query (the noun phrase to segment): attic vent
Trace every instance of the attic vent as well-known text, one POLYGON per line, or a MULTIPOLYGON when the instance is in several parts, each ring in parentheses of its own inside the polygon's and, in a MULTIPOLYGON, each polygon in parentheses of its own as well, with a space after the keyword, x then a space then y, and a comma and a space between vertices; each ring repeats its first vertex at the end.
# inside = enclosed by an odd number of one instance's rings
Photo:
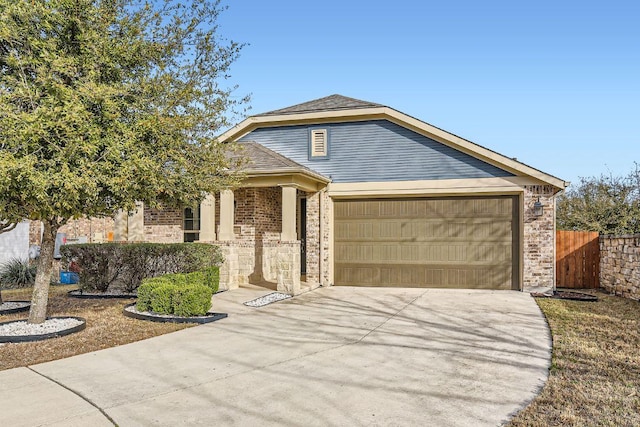
POLYGON ((326 157, 328 151, 327 149, 328 145, 327 130, 325 129, 317 129, 311 131, 311 157, 326 157))

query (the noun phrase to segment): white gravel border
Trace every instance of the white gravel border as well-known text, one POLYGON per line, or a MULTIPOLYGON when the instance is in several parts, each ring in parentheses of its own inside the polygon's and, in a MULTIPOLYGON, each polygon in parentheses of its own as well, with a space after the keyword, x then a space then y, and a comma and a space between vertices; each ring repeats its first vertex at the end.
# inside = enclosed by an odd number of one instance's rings
POLYGON ((21 336, 35 336, 61 332, 73 328, 82 324, 83 322, 75 318, 56 318, 52 319, 48 319, 44 322, 40 324, 29 324, 26 320, 18 321, 0 325, 0 336, 12 336, 16 337, 21 336))
POLYGON ((19 302, 8 301, 1 304, 0 305, 0 311, 15 309, 26 307, 30 305, 30 302, 19 301, 19 302))
POLYGON ((256 308, 257 307, 261 307, 269 304, 287 299, 292 297, 291 295, 279 292, 275 292, 268 294, 250 301, 242 303, 247 306, 256 308))

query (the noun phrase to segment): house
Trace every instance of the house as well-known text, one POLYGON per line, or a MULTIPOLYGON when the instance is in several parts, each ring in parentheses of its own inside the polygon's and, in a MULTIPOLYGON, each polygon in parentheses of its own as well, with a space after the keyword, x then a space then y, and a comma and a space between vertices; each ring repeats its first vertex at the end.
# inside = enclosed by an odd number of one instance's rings
POLYGON ((343 285, 502 289, 527 290, 537 286, 555 285, 555 197, 569 183, 386 106, 337 95, 330 96, 250 117, 220 136, 224 142, 238 141, 249 161, 242 186, 209 196, 200 206, 181 210, 138 209, 133 215, 114 218, 114 240, 181 241, 213 242, 221 246, 227 258, 221 272, 221 287, 232 288, 245 283, 269 284, 283 292, 295 294, 320 286, 343 285))
POLYGON ((27 260, 29 259, 29 221, 23 221, 15 226, 15 228, 9 231, 0 234, 0 266, 14 259, 27 260))

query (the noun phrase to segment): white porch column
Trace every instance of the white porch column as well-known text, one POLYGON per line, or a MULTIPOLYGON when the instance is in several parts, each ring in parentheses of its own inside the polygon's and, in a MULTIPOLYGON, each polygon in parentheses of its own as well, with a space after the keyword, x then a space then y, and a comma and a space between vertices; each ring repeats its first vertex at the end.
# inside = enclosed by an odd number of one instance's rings
POLYGON ((114 234, 113 241, 117 242, 127 241, 127 215, 125 211, 120 211, 115 215, 114 222, 114 234))
POLYGON ((233 227, 234 227, 234 193, 230 190, 222 190, 220 193, 220 227, 218 239, 222 241, 225 240, 234 240, 235 238, 233 227))
POLYGON ((139 242, 144 241, 144 204, 141 202, 136 202, 136 209, 128 218, 128 227, 127 240, 133 242, 139 242))
POLYGON ((293 241, 297 240, 296 225, 296 214, 297 192, 296 187, 286 186, 282 186, 282 226, 281 241, 293 241))
POLYGON ((199 239, 200 241, 209 242, 216 240, 215 231, 215 196, 212 194, 208 194, 201 204, 200 209, 200 228, 199 239))

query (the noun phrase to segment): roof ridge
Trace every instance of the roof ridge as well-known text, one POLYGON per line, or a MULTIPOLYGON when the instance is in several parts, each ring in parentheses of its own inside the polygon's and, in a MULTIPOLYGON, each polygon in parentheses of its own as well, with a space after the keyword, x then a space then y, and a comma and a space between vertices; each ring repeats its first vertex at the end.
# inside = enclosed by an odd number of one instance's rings
POLYGON ((384 105, 354 98, 338 94, 333 94, 328 96, 312 100, 275 110, 256 115, 253 117, 286 114, 292 114, 316 112, 355 109, 373 108, 384 107, 384 105))

